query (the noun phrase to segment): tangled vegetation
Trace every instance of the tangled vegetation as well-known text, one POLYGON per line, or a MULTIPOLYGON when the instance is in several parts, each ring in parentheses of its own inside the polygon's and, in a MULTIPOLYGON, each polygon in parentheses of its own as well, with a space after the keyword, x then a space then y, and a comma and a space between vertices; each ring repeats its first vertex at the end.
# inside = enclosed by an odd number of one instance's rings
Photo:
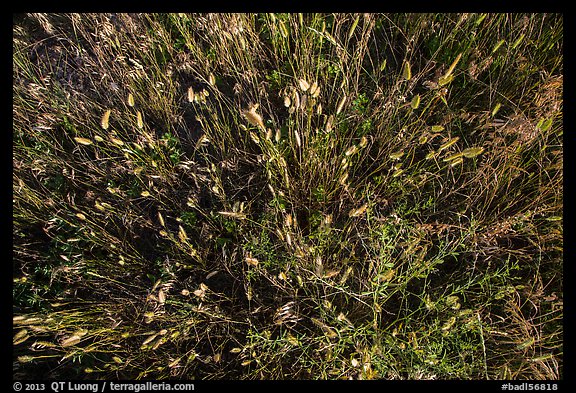
POLYGON ((563 141, 563 17, 555 14, 19 14, 13 16, 13 378, 136 379, 562 379, 563 333, 563 141))

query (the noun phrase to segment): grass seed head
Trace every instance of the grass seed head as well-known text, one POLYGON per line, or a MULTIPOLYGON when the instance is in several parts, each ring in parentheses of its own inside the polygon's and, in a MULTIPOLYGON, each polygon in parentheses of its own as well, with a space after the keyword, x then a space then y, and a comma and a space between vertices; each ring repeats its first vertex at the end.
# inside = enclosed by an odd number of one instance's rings
POLYGON ((158 301, 160 304, 164 304, 166 300, 166 296, 164 291, 162 290, 164 289, 160 289, 158 293, 158 301))
POLYGON ((459 139, 459 137, 455 137, 453 138, 452 138, 448 141, 442 145, 440 147, 438 150, 439 152, 448 148, 456 143, 459 139))
POLYGON ((293 92, 293 97, 292 101, 293 105, 290 109, 291 109, 295 110, 300 109, 301 105, 300 101, 300 97, 299 93, 295 90, 293 92))
POLYGON ((463 162, 463 158, 461 157, 458 158, 450 162, 450 166, 453 167, 457 165, 462 163, 463 162))
POLYGON ((316 82, 314 82, 310 88, 310 94, 313 98, 317 98, 318 97, 320 93, 320 89, 318 83, 316 82))
POLYGON ((32 362, 35 358, 32 356, 24 355, 22 356, 18 356, 17 358, 18 362, 23 363, 27 363, 32 362))
POLYGON ((101 127, 106 130, 109 128, 109 120, 111 112, 111 110, 109 109, 107 110, 106 110, 101 119, 101 127))
POLYGON ((521 34, 519 38, 513 43, 510 49, 513 50, 522 42, 525 36, 524 32, 523 34, 521 34))
POLYGON ((443 76, 439 78, 438 83, 439 86, 443 86, 447 85, 453 81, 454 79, 454 75, 451 75, 447 76, 443 76))
POLYGON ((243 220, 247 218, 246 214, 241 212, 235 212, 219 211, 218 214, 228 217, 232 218, 237 219, 243 220))
POLYGON ((119 146, 123 146, 124 144, 125 143, 121 140, 117 138, 111 136, 110 139, 113 143, 119 146))
POLYGON ((380 274, 376 277, 377 282, 382 283, 391 281, 394 276, 396 272, 395 269, 390 269, 380 274))
POLYGON ((368 206, 368 204, 365 204, 360 207, 356 209, 351 210, 349 213, 349 217, 357 217, 363 214, 366 210, 368 206))
POLYGON ((334 116, 333 115, 329 115, 327 120, 326 122, 325 129, 327 133, 330 133, 332 130, 334 120, 334 116))
POLYGON ((307 81, 303 79, 299 79, 298 82, 300 88, 303 92, 307 91, 310 87, 310 85, 307 81))
POLYGON ((308 102, 308 96, 305 94, 303 94, 301 98, 300 108, 301 110, 305 110, 308 102))
POLYGON ((360 17, 360 15, 358 15, 355 19, 349 31, 347 39, 349 40, 351 39, 358 24, 360 17))
POLYGON ((446 157, 443 160, 443 162, 448 162, 459 158, 462 157, 463 153, 463 152, 459 153, 456 153, 446 157))
POLYGON ((262 117, 257 113, 256 112, 258 105, 254 105, 248 110, 243 111, 243 114, 250 124, 254 126, 258 127, 262 129, 266 129, 265 128, 262 117))
POLYGON ((128 94, 127 102, 128 106, 133 107, 134 107, 135 103, 133 94, 131 93, 128 94))
POLYGON ((402 73, 403 78, 408 81, 411 79, 412 75, 410 62, 409 61, 405 61, 403 68, 402 73))
POLYGON ((470 147, 472 148, 468 148, 462 151, 462 155, 467 158, 472 158, 477 156, 481 154, 484 150, 484 148, 482 147, 470 147))
POLYGON ((81 341, 81 337, 80 337, 77 335, 72 335, 64 339, 60 342, 60 344, 62 347, 66 347, 73 346, 77 344, 81 341))
POLYGON ((17 345, 25 341, 29 338, 28 331, 29 330, 23 329, 22 329, 16 333, 13 338, 13 345, 17 345))
POLYGON ((141 129, 144 127, 142 116, 141 112, 139 110, 137 113, 137 127, 141 129))
POLYGON ((300 149, 301 146, 301 139, 299 133, 297 129, 294 129, 294 133, 297 145, 300 149))
POLYGON ((501 104, 499 103, 497 103, 494 107, 491 113, 492 118, 493 117, 497 114, 501 107, 501 104))
POLYGON ((256 133, 252 131, 250 131, 249 134, 251 139, 255 144, 259 144, 260 142, 260 140, 256 133))
POLYGON ((79 137, 75 137, 74 140, 78 143, 84 145, 91 145, 93 143, 92 140, 85 138, 79 137))
POLYGON ((336 114, 339 114, 342 110, 347 99, 347 95, 345 93, 344 95, 341 99, 338 105, 336 112, 336 114))
POLYGON ((178 236, 180 240, 182 243, 186 243, 188 239, 188 236, 186 232, 182 226, 180 225, 179 224, 178 236))
POLYGON ((444 75, 443 78, 447 79, 448 78, 449 78, 460 60, 462 56, 462 53, 459 53, 456 58, 451 65, 444 75))
POLYGON ((358 147, 356 145, 352 145, 345 153, 345 156, 349 156, 353 155, 358 152, 358 147))
POLYGON ((419 107, 420 103, 420 95, 415 95, 417 96, 414 96, 411 102, 411 108, 415 110, 416 109, 419 107))
POLYGON ((455 323, 456 321, 456 317, 452 316, 444 323, 441 329, 445 332, 449 331, 455 323))
POLYGON ((329 279, 330 278, 337 276, 340 272, 340 270, 329 270, 324 273, 323 278, 329 279))
POLYGON ((141 347, 143 347, 150 343, 151 342, 155 339, 157 338, 158 334, 156 333, 154 334, 153 334, 148 337, 142 342, 141 347))
POLYGON ((287 228, 292 228, 293 223, 293 219, 291 214, 287 213, 285 217, 284 223, 287 228))
POLYGON ((492 54, 496 52, 506 41, 505 39, 502 39, 496 43, 492 50, 492 54))
POLYGON ((381 63, 379 68, 381 73, 382 72, 385 70, 385 69, 387 65, 387 59, 385 58, 381 63))
POLYGON ((280 31, 283 38, 287 38, 288 36, 288 30, 285 25, 283 21, 282 20, 278 20, 278 26, 280 31))

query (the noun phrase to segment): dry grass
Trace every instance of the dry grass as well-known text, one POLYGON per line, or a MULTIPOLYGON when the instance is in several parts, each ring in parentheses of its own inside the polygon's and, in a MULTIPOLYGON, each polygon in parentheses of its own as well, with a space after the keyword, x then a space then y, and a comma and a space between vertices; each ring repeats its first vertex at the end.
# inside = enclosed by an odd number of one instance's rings
POLYGON ((553 14, 81 14, 29 14, 13 16, 13 127, 14 377, 159 379, 562 379, 563 349, 563 267, 562 16, 553 14))

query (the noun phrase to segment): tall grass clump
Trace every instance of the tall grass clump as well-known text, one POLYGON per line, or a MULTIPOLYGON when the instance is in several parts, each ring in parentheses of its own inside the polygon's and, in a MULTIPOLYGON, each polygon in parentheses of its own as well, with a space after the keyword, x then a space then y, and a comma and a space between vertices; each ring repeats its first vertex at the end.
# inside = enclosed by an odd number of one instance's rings
POLYGON ((15 378, 158 379, 559 379, 563 377, 563 217, 563 17, 556 14, 18 14, 13 16, 13 373, 15 378))

